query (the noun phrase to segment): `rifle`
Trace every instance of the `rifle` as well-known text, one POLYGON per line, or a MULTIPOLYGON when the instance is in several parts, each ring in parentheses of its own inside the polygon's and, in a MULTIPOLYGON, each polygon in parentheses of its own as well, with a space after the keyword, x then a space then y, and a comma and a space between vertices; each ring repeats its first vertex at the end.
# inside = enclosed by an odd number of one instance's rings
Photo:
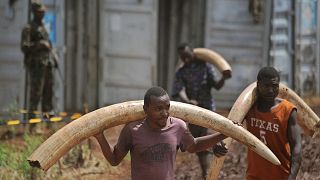
POLYGON ((59 64, 59 58, 57 54, 54 50, 51 49, 50 52, 51 55, 54 62, 53 61, 54 65, 54 66, 58 71, 59 76, 62 81, 64 87, 65 84, 64 79, 65 78, 63 78, 61 70, 59 64))

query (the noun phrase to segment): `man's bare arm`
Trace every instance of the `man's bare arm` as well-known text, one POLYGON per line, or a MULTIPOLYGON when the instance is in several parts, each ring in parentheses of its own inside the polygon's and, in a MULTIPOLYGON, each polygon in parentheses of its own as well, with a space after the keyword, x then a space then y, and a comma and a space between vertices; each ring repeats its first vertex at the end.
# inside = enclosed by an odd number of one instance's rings
POLYGON ((205 136, 195 138, 195 143, 188 147, 187 151, 191 153, 193 153, 203 151, 209 148, 210 148, 215 145, 219 142, 228 137, 223 134, 219 133, 214 133, 216 134, 213 134, 205 136))
POLYGON ((103 133, 103 132, 100 133, 93 136, 97 139, 97 140, 99 143, 104 156, 107 160, 112 166, 116 166, 120 163, 127 153, 129 151, 125 152, 120 152, 116 147, 111 147, 107 141, 103 133))
POLYGON ((288 139, 290 147, 291 153, 291 168, 288 180, 295 179, 296 179, 296 177, 300 168, 301 160, 301 133, 300 128, 297 122, 297 114, 296 110, 293 110, 289 118, 288 125, 288 139))

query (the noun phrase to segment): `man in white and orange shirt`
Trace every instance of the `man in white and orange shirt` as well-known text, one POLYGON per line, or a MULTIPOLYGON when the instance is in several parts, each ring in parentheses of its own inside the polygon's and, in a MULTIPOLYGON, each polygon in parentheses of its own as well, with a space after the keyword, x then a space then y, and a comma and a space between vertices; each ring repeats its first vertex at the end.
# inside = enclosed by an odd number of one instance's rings
POLYGON ((297 122, 297 109, 293 104, 284 99, 277 98, 279 91, 279 83, 280 79, 278 71, 272 67, 264 67, 259 72, 257 78, 257 100, 247 114, 245 118, 247 129, 269 147, 278 158, 282 164, 278 166, 274 165, 261 157, 251 150, 248 150, 248 157, 247 180, 257 180, 272 179, 274 180, 295 179, 299 170, 301 162, 301 137, 300 128, 297 122))

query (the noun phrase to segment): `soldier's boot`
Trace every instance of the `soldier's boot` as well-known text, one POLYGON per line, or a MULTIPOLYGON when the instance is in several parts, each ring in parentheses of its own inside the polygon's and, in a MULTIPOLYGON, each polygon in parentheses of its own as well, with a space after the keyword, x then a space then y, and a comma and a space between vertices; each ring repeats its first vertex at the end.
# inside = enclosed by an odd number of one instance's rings
POLYGON ((28 130, 29 134, 36 134, 36 124, 35 123, 31 123, 30 125, 29 123, 29 127, 28 130))
POLYGON ((53 111, 46 111, 48 112, 43 112, 42 117, 46 123, 46 127, 47 129, 51 129, 52 127, 52 125, 50 119, 55 116, 56 116, 56 113, 53 111))

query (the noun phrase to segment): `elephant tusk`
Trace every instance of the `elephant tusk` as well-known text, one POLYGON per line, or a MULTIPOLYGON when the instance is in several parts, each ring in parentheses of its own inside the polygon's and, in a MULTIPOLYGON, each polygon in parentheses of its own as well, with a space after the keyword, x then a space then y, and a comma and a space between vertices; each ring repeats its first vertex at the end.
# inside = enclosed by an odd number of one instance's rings
MULTIPOLYGON (((299 125, 303 128, 305 134, 312 136, 315 132, 320 133, 320 122, 319 118, 311 109, 296 93, 286 86, 284 84, 280 83, 279 89, 279 93, 278 97, 289 100, 292 103, 297 107, 298 121, 299 125)), ((240 95, 234 104, 227 118, 237 122, 242 121, 249 110, 256 101, 256 81, 247 87, 240 95)), ((210 167, 207 179, 213 180, 217 179, 217 178, 222 167, 223 163, 225 159, 225 156, 221 157, 215 157, 210 167)), ((224 140, 227 148, 231 145, 232 141, 231 137, 224 140)))
MULTIPOLYGON (((54 164, 56 163, 58 159, 68 152, 69 150, 82 141, 108 128, 142 119, 146 116, 143 110, 143 100, 138 101, 132 101, 116 104, 110 106, 104 107, 89 113, 66 125, 55 133, 44 142, 32 153, 28 159, 30 166, 38 167, 46 171, 54 164)), ((241 142, 266 159, 279 166, 280 162, 274 154, 258 139, 244 128, 238 125, 224 117, 211 111, 193 105, 172 101, 171 100, 170 111, 170 115, 184 120, 190 123, 202 126, 220 132, 241 142)))
POLYGON ((280 83, 279 92, 279 97, 286 99, 291 102, 297 107, 298 123, 304 131, 304 133, 308 135, 313 136, 315 132, 318 133, 320 132, 320 126, 319 128, 320 121, 319 117, 315 114, 311 108, 304 102, 302 98, 301 98, 292 90, 286 86, 284 84, 280 83))
POLYGON ((193 51, 194 54, 196 58, 204 60, 212 64, 221 72, 225 79, 231 78, 232 74, 232 70, 230 65, 229 64, 221 55, 214 51, 206 48, 195 48, 193 51))
MULTIPOLYGON (((240 95, 232 107, 228 115, 228 119, 241 123, 247 113, 256 100, 256 93, 255 89, 256 87, 256 83, 253 83, 247 87, 240 95)), ((221 156, 223 157, 215 157, 212 162, 208 172, 207 180, 216 180, 219 174, 224 162, 226 156, 221 156)), ((226 147, 229 148, 232 142, 232 138, 226 138, 224 141, 226 147)))

